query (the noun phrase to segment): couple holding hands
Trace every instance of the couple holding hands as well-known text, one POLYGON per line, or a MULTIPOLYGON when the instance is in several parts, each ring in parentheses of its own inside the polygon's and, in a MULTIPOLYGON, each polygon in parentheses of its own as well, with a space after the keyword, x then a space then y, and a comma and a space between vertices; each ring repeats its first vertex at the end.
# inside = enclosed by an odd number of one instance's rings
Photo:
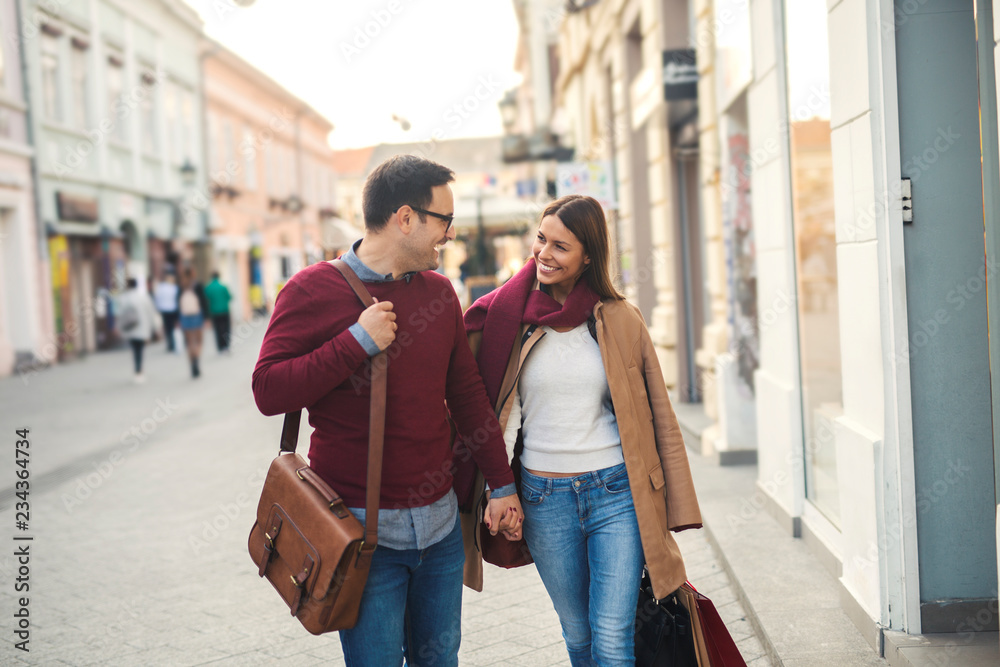
POLYGON ((666 597, 685 581, 684 563, 671 532, 702 526, 682 435, 670 404, 654 346, 640 312, 617 291, 611 279, 609 233, 603 210, 593 198, 569 194, 550 203, 540 216, 529 260, 509 281, 462 312, 449 280, 437 272, 440 247, 455 237, 451 169, 408 154, 391 158, 373 170, 364 187, 365 236, 342 257, 377 301, 364 310, 337 268, 324 261, 298 272, 279 294, 253 377, 254 398, 263 413, 271 415, 307 408, 311 425, 310 466, 342 495, 353 513, 364 522, 369 393, 367 385, 350 380, 363 375, 367 360, 384 349, 389 351, 382 490, 379 513, 379 537, 355 628, 339 632, 346 662, 350 666, 457 665, 463 585, 482 590, 482 557, 505 567, 533 561, 556 610, 572 665, 634 665, 634 620, 643 568, 647 567, 656 597, 666 597))

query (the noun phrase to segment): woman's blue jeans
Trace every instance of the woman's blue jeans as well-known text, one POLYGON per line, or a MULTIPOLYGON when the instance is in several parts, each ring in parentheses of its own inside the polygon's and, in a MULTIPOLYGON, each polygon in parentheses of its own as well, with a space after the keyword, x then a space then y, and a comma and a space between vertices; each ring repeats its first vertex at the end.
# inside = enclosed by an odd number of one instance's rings
POLYGON ((359 621, 353 629, 340 631, 340 639, 348 667, 400 667, 405 656, 408 667, 456 667, 459 647, 464 554, 460 524, 457 520, 453 531, 443 540, 423 550, 416 549, 396 550, 379 546, 374 553, 360 608, 359 621))
POLYGON ((634 507, 624 463, 616 466, 568 478, 541 477, 522 470, 522 505, 525 516, 523 532, 541 578, 558 614, 572 665, 576 667, 592 666, 613 667, 634 665, 634 620, 644 559, 634 507))

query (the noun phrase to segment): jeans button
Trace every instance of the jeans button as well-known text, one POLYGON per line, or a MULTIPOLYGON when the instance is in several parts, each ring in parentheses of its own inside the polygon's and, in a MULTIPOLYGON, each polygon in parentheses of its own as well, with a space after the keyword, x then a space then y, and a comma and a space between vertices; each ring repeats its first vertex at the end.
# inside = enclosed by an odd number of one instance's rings
POLYGON ((581 482, 577 481, 573 483, 575 487, 579 487, 581 482))

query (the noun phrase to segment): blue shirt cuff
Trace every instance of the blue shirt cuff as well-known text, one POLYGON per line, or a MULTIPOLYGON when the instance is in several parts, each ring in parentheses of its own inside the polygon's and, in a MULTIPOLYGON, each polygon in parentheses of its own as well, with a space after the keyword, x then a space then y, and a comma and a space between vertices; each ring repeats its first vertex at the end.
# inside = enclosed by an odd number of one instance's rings
POLYGON ((349 329, 349 331, 370 357, 380 354, 381 350, 368 333, 360 323, 354 323, 349 329))
POLYGON ((505 485, 495 490, 491 490, 490 495, 491 499, 496 498, 501 498, 510 496, 516 494, 516 488, 515 484, 511 483, 512 484, 505 485))

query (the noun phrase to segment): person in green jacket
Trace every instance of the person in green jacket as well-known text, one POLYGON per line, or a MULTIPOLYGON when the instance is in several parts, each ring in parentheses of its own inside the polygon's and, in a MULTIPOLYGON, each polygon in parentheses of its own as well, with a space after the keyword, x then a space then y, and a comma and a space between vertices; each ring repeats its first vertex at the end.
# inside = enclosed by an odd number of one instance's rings
POLYGON ((229 351, 231 324, 229 306, 231 295, 227 287, 220 282, 220 276, 219 272, 213 272, 211 281, 203 288, 213 326, 218 353, 225 353, 229 351))

